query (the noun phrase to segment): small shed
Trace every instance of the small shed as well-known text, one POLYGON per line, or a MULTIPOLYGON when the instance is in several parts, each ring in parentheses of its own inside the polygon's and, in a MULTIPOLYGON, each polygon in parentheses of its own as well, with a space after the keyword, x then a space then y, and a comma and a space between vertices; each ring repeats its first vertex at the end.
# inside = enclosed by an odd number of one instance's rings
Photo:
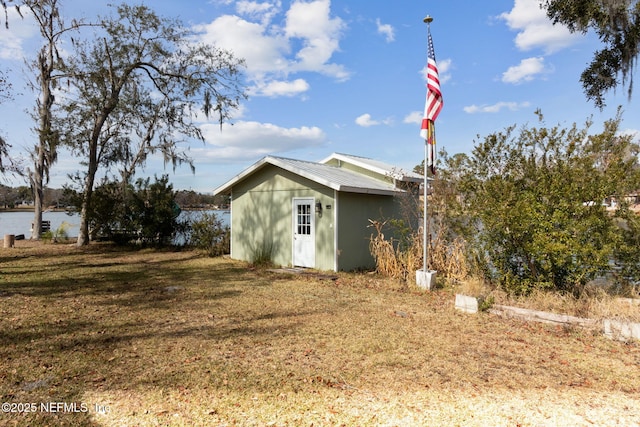
POLYGON ((335 153, 320 162, 313 162, 273 156, 265 157, 214 190, 214 194, 230 195, 231 258, 248 261, 268 258, 277 265, 312 268, 321 270, 344 271, 375 268, 375 263, 369 251, 369 242, 374 230, 369 227, 369 220, 401 218, 409 199, 417 200, 422 176, 411 172, 406 172, 385 163, 364 157, 335 153))

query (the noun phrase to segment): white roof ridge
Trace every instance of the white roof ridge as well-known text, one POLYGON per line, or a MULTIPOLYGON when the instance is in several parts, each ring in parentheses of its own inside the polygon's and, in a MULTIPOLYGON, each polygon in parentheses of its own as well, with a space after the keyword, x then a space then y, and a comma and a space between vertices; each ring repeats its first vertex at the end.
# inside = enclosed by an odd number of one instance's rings
POLYGON ((213 191, 215 195, 229 190, 231 187, 267 164, 271 164, 308 179, 338 191, 355 192, 372 194, 391 195, 399 191, 392 183, 386 182, 346 169, 321 163, 278 156, 267 155, 213 191))
POLYGON ((319 162, 324 164, 334 159, 347 162, 379 174, 403 181, 410 181, 417 182, 424 178, 412 171, 407 172, 400 168, 372 158, 361 156, 347 154, 335 152, 319 162))

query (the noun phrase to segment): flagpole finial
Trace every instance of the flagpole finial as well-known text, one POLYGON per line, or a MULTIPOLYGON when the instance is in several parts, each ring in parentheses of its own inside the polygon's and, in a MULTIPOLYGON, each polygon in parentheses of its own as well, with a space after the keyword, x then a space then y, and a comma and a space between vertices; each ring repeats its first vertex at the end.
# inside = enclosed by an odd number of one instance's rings
POLYGON ((433 18, 429 15, 427 15, 423 20, 424 23, 430 24, 433 20, 433 18))

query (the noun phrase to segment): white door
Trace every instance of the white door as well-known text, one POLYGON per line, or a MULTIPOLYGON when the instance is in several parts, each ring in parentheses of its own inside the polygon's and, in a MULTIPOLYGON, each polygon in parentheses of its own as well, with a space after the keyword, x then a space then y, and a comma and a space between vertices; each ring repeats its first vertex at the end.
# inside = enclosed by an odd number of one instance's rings
POLYGON ((314 198, 306 198, 304 199, 293 199, 293 265, 303 267, 315 267, 315 227, 314 198))

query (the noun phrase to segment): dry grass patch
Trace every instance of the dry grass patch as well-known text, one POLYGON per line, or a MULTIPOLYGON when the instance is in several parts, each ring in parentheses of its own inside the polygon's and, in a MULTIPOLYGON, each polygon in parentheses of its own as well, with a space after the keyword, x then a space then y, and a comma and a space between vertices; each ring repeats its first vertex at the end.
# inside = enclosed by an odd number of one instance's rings
POLYGON ((402 284, 370 274, 339 274, 336 281, 329 276, 282 274, 250 269, 244 264, 220 258, 205 258, 194 252, 126 251, 105 247, 81 250, 71 247, 52 246, 6 249, 0 252, 2 274, 0 284, 0 394, 4 402, 74 402, 87 404, 87 413, 0 413, 1 425, 270 425, 589 425, 627 425, 640 419, 640 350, 636 344, 622 344, 585 332, 506 320, 488 315, 468 316, 453 309, 453 295, 447 290, 425 293, 403 289, 402 284))
POLYGON ((586 288, 582 296, 577 298, 571 295, 539 290, 535 290, 529 295, 521 297, 509 295, 502 290, 488 287, 481 279, 468 278, 455 287, 455 291, 466 295, 490 298, 493 303, 502 305, 513 306, 597 320, 614 319, 640 323, 640 299, 622 298, 614 294, 608 293, 602 286, 593 285, 586 288))

